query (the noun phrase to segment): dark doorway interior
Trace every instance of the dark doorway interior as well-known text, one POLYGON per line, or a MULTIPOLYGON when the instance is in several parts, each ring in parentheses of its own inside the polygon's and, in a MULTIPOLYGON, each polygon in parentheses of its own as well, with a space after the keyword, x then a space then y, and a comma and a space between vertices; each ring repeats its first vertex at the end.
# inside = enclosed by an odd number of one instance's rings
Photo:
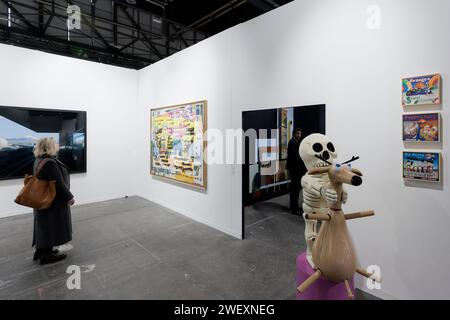
MULTIPOLYGON (((302 128, 302 139, 312 133, 325 133, 325 105, 313 105, 309 106, 286 107, 242 112, 242 127, 245 133, 252 129, 256 131, 255 141, 248 137, 244 137, 245 159, 242 169, 242 191, 243 235, 245 239, 246 223, 246 207, 261 203, 261 211, 266 212, 263 205, 268 200, 283 196, 289 193, 290 187, 289 175, 286 169, 287 151, 287 145, 292 136, 292 130, 296 127, 302 128), (267 167, 275 168, 272 174, 267 174, 267 167), (267 130, 267 135, 261 135, 259 130, 267 130)), ((252 211, 252 224, 258 221, 258 212, 252 211)), ((266 215, 262 214, 261 219, 267 219, 266 215)), ((290 203, 286 203, 287 208, 290 203)))

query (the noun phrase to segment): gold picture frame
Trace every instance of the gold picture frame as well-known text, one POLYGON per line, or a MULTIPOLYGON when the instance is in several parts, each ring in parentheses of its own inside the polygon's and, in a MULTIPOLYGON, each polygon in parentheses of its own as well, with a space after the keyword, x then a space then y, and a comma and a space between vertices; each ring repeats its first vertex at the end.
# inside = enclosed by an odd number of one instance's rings
POLYGON ((207 144, 205 137, 207 126, 207 99, 197 101, 161 107, 150 109, 150 174, 161 179, 175 182, 179 184, 204 190, 207 190, 207 166, 205 153, 207 144), (200 114, 196 113, 201 109, 200 114), (177 150, 174 149, 175 143, 177 150))

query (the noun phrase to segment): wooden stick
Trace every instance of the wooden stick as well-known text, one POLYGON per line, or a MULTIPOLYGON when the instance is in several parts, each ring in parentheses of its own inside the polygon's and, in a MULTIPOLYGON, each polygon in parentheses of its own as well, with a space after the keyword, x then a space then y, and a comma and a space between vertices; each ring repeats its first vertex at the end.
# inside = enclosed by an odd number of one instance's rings
POLYGON ((305 292, 307 288, 320 278, 322 274, 320 270, 318 270, 307 279, 304 282, 298 286, 297 290, 301 293, 305 292))
POLYGON ((354 296, 350 287, 348 280, 346 280, 344 281, 347 292, 348 298, 350 299, 354 297, 354 296))
POLYGON ((370 211, 365 211, 348 214, 345 214, 345 219, 348 220, 352 219, 365 217, 372 216, 375 214, 373 210, 368 210, 370 211))
POLYGON ((378 277, 374 276, 374 274, 373 273, 369 273, 363 269, 359 267, 357 269, 356 267, 356 272, 363 276, 367 278, 375 281, 376 282, 381 283, 381 279, 378 277))
POLYGON ((322 221, 329 221, 331 218, 330 214, 306 214, 305 217, 306 219, 322 221))

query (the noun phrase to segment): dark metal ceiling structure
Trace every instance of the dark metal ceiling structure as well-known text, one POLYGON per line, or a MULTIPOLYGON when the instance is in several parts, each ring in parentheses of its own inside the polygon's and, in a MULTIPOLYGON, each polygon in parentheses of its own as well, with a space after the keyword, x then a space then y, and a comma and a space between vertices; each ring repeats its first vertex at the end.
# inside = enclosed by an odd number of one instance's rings
POLYGON ((136 69, 140 69, 171 55, 228 28, 276 8, 291 0, 159 0, 0 0, 0 43, 4 43, 123 67, 136 69), (79 17, 79 25, 73 24, 79 17))

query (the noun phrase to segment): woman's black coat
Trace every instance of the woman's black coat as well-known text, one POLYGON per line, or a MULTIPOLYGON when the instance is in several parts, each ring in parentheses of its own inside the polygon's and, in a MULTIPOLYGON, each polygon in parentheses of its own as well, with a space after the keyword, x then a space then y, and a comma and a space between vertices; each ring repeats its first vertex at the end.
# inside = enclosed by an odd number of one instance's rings
POLYGON ((69 202, 73 197, 70 191, 70 178, 68 170, 66 166, 56 158, 38 158, 34 164, 34 174, 41 161, 48 159, 47 162, 40 171, 37 177, 40 179, 56 181, 56 196, 53 203, 48 209, 42 210, 34 210, 34 224, 33 245, 38 249, 43 249, 61 245, 72 241, 72 233, 71 212, 69 202))

